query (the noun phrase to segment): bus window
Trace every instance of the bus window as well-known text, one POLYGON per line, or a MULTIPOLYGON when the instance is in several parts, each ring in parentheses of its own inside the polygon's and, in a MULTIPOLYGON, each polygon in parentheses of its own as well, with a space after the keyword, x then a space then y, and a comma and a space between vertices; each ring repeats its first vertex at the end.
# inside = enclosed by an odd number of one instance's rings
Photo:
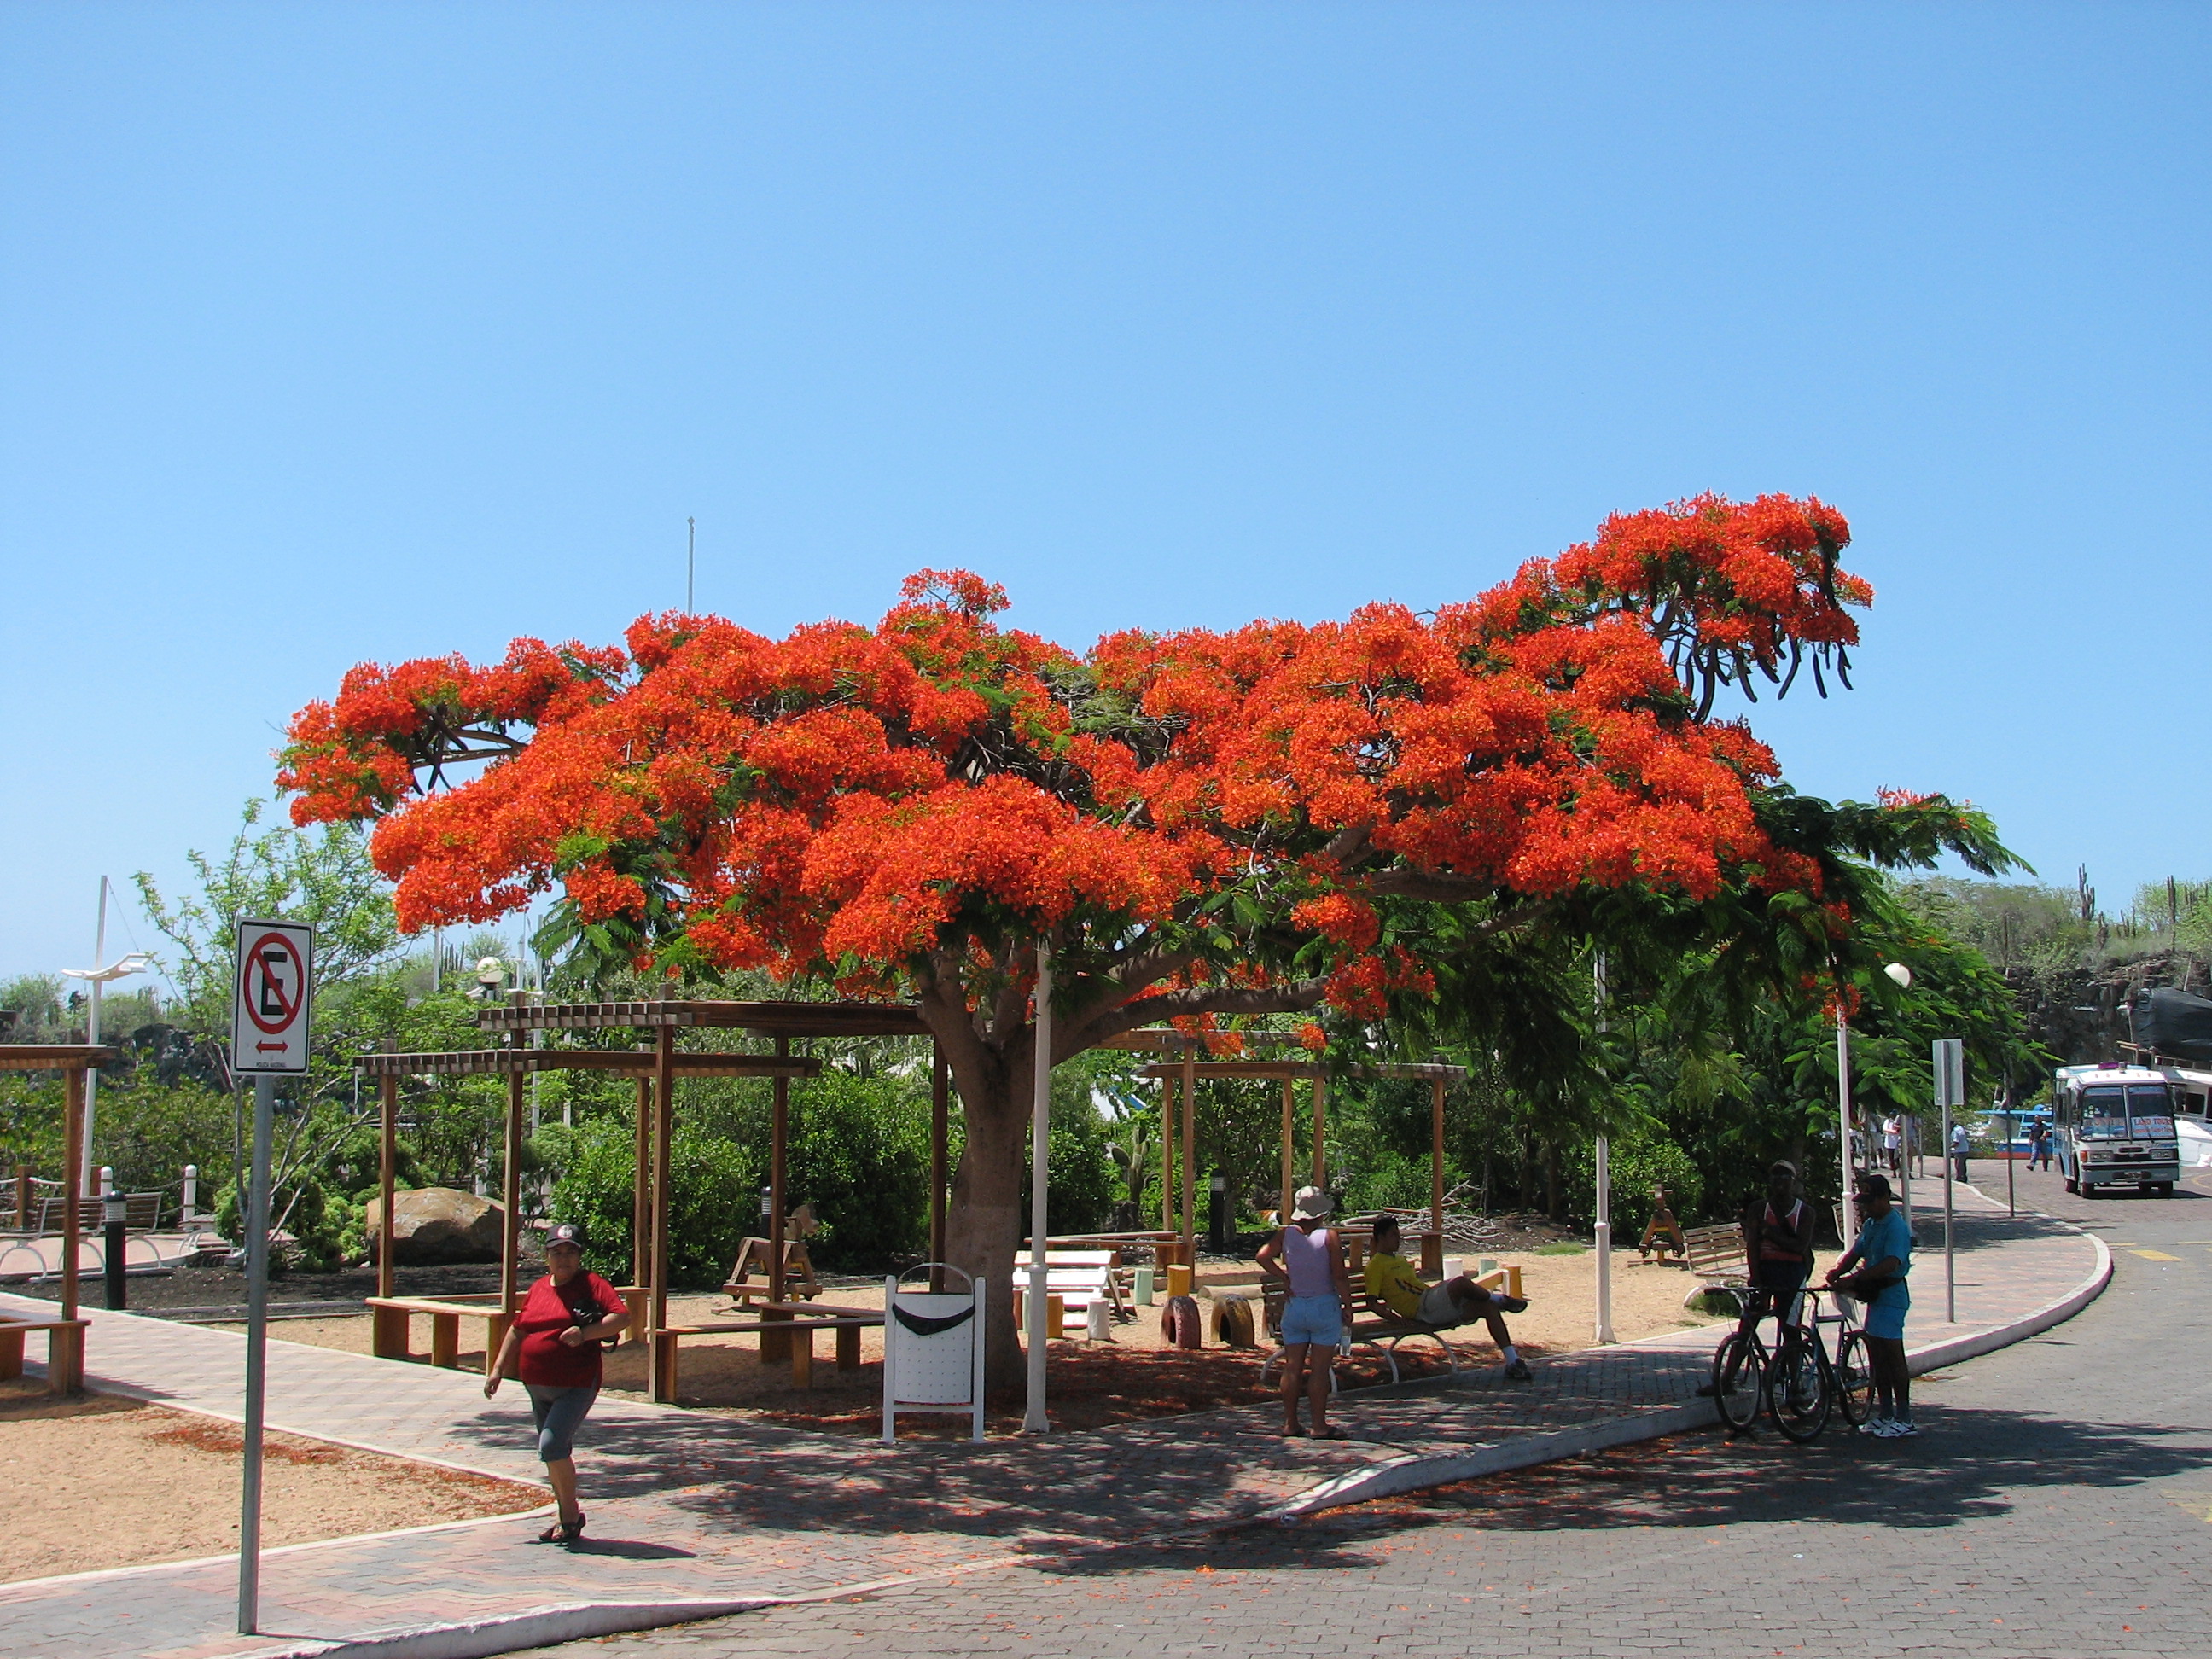
POLYGON ((2170 1114, 2172 1109, 2170 1092, 2164 1085, 2134 1084, 2128 1085, 2127 1091, 2130 1115, 2136 1116, 2163 1116, 2170 1114))
POLYGON ((2084 1089, 2080 1097, 2081 1116, 2085 1118, 2101 1117, 2124 1117, 2126 1114, 2125 1091, 2121 1085, 2114 1085, 2094 1086, 2084 1089))

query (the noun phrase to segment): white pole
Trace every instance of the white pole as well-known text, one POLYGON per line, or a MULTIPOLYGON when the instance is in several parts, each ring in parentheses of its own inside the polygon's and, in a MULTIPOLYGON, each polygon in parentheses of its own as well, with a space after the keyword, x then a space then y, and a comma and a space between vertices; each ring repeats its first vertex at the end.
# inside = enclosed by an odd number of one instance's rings
POLYGON ((188 1231, 193 1225, 196 1218, 198 1170, 196 1165, 187 1164, 183 1172, 181 1209, 181 1226, 188 1231))
MULTIPOLYGON (((103 875, 100 880, 96 930, 89 1007, 88 1043, 97 1047, 100 1042, 103 981, 95 975, 106 965, 104 951, 105 918, 109 880, 103 875)), ((80 1168, 88 1171, 93 1170, 94 1122, 97 1093, 98 1067, 86 1068, 80 1168)))
POLYGON ((686 612, 690 615, 695 610, 694 591, 696 570, 696 517, 688 517, 687 521, 687 563, 686 612))
MULTIPOLYGON (((1617 1341, 1613 1328, 1610 1267, 1610 1210, 1609 1141, 1601 1134, 1595 1141, 1595 1219, 1594 1231, 1596 1254, 1595 1337, 1597 1343, 1604 1346, 1617 1341)), ((1594 965, 1594 997, 1597 1030, 1601 1035, 1609 1029, 1606 1008, 1607 998, 1607 959, 1604 951, 1597 952, 1594 965)))
POLYGON ((255 1103, 252 1158, 245 1237, 249 1272, 248 1324, 244 1411, 244 1472, 240 1529, 238 1632, 246 1635, 257 1634, 264 1410, 270 1162, 273 1137, 273 1078, 264 1074, 254 1079, 255 1103))
POLYGON ((1050 1431, 1047 1413, 1048 1200, 1051 1022, 1051 976, 1048 943, 1040 939, 1037 955, 1035 1084, 1032 1124, 1030 1263, 1026 1310, 1026 1404, 1023 1432, 1041 1434, 1050 1431))
POLYGON ((1600 1135, 1595 1143, 1596 1219, 1595 1228, 1595 1247, 1597 1253, 1595 1340, 1600 1344, 1613 1344, 1617 1340, 1613 1327, 1610 1267, 1611 1231, 1610 1218, 1609 1145, 1607 1138, 1600 1135))
POLYGON ((1851 1141, 1849 1027, 1839 1000, 1837 1016, 1836 1045, 1838 1087, 1839 1157, 1842 1176, 1842 1212, 1844 1219, 1844 1246, 1847 1249, 1856 1237, 1857 1221, 1851 1141))

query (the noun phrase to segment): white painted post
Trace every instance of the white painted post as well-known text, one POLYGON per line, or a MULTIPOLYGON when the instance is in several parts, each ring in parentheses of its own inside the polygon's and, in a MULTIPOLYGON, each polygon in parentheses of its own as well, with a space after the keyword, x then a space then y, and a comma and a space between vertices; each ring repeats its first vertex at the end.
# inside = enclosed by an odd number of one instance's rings
POLYGON ((1844 1244, 1847 1248, 1856 1237, 1858 1218, 1854 1181, 1855 1172, 1851 1151, 1851 1114, 1850 1104, 1849 1027, 1839 1000, 1837 1014, 1836 1046, 1838 1086, 1839 1157, 1842 1176, 1842 1204, 1844 1244))
POLYGON ((183 1171, 180 1227, 189 1231, 195 1223, 197 1212, 198 1170, 196 1165, 187 1164, 183 1171))
POLYGON ((1609 1148, 1607 1138, 1601 1136, 1596 1139, 1595 1153, 1596 1219, 1595 1226, 1595 1247, 1597 1253, 1595 1340, 1601 1346, 1617 1341, 1613 1325, 1610 1268, 1611 1230, 1610 1215, 1609 1148))

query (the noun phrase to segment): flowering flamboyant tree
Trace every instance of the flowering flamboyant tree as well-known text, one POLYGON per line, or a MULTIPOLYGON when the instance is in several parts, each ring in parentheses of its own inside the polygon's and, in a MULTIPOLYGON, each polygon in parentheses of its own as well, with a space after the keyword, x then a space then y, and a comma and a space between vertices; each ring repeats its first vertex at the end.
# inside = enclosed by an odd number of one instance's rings
MULTIPOLYGON (((1739 911, 1786 895, 1790 925, 1815 940, 1844 930, 1819 854, 1761 822, 1776 763, 1742 724, 1711 718, 1717 689, 1846 670, 1867 586, 1837 567, 1846 524, 1817 500, 1703 498, 1607 520, 1594 539, 1432 616, 1376 604, 1340 623, 1108 635, 1082 657, 995 622, 1003 591, 965 573, 922 572, 874 629, 829 622, 771 641, 720 618, 668 614, 635 623, 622 650, 517 641, 496 666, 443 658, 352 670, 336 700, 301 711, 282 759, 296 821, 368 819, 405 928, 490 920, 558 885, 577 951, 680 976, 745 969, 829 976, 852 995, 916 997, 955 1073, 967 1116, 947 1248, 959 1264, 1005 1281, 1018 1240, 1036 942, 1054 961, 1055 1061, 1142 1024, 1320 1009, 1360 1019, 1431 994, 1437 973, 1569 911, 1587 928, 1607 894, 1662 899, 1683 915, 1729 895, 1739 911), (480 775, 431 793, 455 760, 487 757, 480 775)), ((1002 1311, 992 1333, 994 1365, 1012 1353, 1012 1327, 1002 1311)))

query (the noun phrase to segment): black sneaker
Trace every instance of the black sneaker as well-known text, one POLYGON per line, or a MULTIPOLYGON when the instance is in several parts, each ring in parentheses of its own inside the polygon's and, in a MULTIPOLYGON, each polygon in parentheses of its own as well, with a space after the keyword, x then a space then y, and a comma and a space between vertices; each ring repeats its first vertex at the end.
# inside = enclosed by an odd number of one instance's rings
POLYGON ((1516 1315, 1524 1312, 1529 1305, 1528 1301, 1524 1297, 1509 1296, 1498 1298, 1498 1306, 1506 1313, 1516 1315))

